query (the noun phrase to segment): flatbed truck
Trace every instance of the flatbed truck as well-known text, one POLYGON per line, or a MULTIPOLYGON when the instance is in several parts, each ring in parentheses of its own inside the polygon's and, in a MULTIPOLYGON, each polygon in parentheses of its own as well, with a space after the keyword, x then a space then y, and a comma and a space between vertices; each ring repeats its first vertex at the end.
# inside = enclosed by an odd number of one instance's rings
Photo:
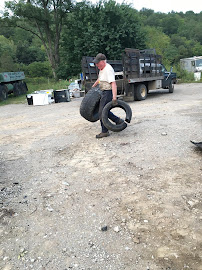
MULTIPOLYGON (((135 100, 140 101, 146 99, 147 95, 150 90, 163 89, 168 89, 169 93, 173 93, 174 89, 174 85, 176 82, 176 73, 170 72, 165 71, 165 68, 162 63, 162 57, 159 55, 157 55, 155 49, 137 50, 139 49, 126 48, 123 53, 122 60, 107 60, 108 63, 111 64, 115 71, 115 77, 117 85, 117 95, 122 96, 125 101, 131 101, 135 100)), ((94 57, 84 56, 82 59, 83 84, 86 92, 91 89, 93 83, 97 80, 99 71, 96 66, 93 62, 94 57)))

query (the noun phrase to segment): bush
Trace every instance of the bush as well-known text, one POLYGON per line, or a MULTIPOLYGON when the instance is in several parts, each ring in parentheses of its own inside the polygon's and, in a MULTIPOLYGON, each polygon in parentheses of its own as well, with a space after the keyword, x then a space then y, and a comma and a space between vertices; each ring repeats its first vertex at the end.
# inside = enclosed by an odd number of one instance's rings
POLYGON ((194 77, 194 73, 190 72, 187 71, 182 69, 180 66, 180 64, 179 64, 176 66, 177 78, 181 80, 179 81, 183 83, 195 82, 194 77))
POLYGON ((48 77, 52 78, 52 72, 49 62, 34 62, 30 64, 27 67, 27 71, 29 76, 33 78, 44 76, 42 77, 48 77))

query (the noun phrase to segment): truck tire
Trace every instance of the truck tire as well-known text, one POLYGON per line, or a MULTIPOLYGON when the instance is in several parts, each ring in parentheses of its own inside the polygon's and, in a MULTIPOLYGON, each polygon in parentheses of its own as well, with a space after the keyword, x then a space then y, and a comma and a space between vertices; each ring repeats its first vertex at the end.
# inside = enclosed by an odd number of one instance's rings
POLYGON ((13 93, 15 97, 20 95, 21 94, 20 87, 18 83, 14 83, 13 88, 13 93))
POLYGON ((102 121, 105 127, 110 130, 116 132, 118 132, 124 130, 127 126, 127 122, 129 123, 130 123, 132 116, 132 111, 129 105, 125 102, 121 100, 117 100, 118 104, 114 106, 112 103, 112 102, 107 103, 104 108, 102 112, 102 121), (114 124, 111 122, 110 121, 108 117, 109 112, 112 108, 116 108, 114 107, 118 107, 124 110, 126 114, 126 116, 125 120, 126 122, 123 122, 120 124, 114 124))
POLYGON ((174 89, 174 84, 173 80, 171 80, 169 86, 169 93, 173 93, 174 89))
POLYGON ((146 85, 142 84, 139 84, 135 87, 134 92, 134 100, 138 101, 145 100, 147 96, 147 89, 146 85))
POLYGON ((80 113, 82 117, 91 122, 95 122, 99 120, 99 116, 98 112, 99 110, 99 106, 101 95, 101 90, 98 88, 91 88, 86 94, 83 99, 80 106, 80 113))
POLYGON ((25 82, 21 82, 20 84, 21 88, 21 92, 22 94, 26 94, 28 90, 27 86, 25 82))
POLYGON ((8 95, 8 93, 6 85, 0 85, 0 101, 3 101, 7 99, 8 95))

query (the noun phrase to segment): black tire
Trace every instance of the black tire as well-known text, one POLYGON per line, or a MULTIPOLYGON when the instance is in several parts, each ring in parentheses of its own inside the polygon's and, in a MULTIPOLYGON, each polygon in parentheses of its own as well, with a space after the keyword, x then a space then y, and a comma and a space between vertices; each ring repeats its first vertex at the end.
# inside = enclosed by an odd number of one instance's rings
POLYGON ((27 85, 25 82, 21 82, 21 92, 22 94, 26 94, 28 90, 27 85))
POLYGON ((14 83, 13 88, 13 93, 15 97, 20 95, 21 94, 20 87, 18 83, 14 83))
POLYGON ((99 116, 98 112, 99 110, 99 106, 101 95, 101 90, 98 88, 92 88, 87 92, 82 101, 80 107, 80 113, 82 117, 91 122, 95 122, 99 120, 99 116))
POLYGON ((130 123, 132 116, 132 111, 129 105, 125 102, 121 100, 117 100, 118 104, 114 106, 112 103, 112 102, 107 103, 104 108, 102 112, 102 119, 104 126, 108 129, 112 131, 117 132, 124 130, 127 126, 127 124, 126 122, 130 123), (125 122, 122 123, 117 125, 112 123, 108 118, 109 111, 113 108, 116 108, 114 107, 118 107, 124 110, 126 114, 125 122))
POLYGON ((171 80, 169 86, 169 93, 173 93, 174 91, 174 84, 173 80, 171 80))
POLYGON ((134 92, 134 100, 138 101, 145 100, 147 96, 147 89, 146 85, 142 84, 139 84, 135 87, 134 92))
POLYGON ((23 83, 22 82, 18 82, 18 87, 19 95, 24 94, 23 83))
POLYGON ((0 85, 0 101, 3 101, 7 99, 8 97, 8 93, 6 85, 0 85))

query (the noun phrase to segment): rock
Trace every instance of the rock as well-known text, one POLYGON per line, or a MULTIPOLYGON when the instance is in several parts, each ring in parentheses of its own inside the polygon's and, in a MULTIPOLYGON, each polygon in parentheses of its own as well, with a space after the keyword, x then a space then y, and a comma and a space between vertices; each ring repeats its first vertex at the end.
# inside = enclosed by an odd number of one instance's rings
POLYGON ((192 207, 193 207, 200 202, 197 200, 190 200, 186 202, 188 203, 188 205, 192 207))
POLYGON ((101 226, 101 231, 107 231, 108 229, 108 227, 107 226, 103 226, 102 228, 101 226))
POLYGON ((133 242, 137 244, 140 244, 140 239, 137 237, 133 237, 133 242))
POLYGON ((69 186, 69 182, 68 184, 67 182, 63 181, 62 184, 68 186, 69 186))
POLYGON ((114 231, 118 233, 120 230, 118 226, 116 226, 115 228, 114 226, 114 231))
POLYGON ((166 132, 162 132, 161 134, 162 136, 166 136, 168 134, 166 132))
POLYGON ((47 207, 47 209, 49 212, 53 212, 54 209, 50 207, 47 207))

